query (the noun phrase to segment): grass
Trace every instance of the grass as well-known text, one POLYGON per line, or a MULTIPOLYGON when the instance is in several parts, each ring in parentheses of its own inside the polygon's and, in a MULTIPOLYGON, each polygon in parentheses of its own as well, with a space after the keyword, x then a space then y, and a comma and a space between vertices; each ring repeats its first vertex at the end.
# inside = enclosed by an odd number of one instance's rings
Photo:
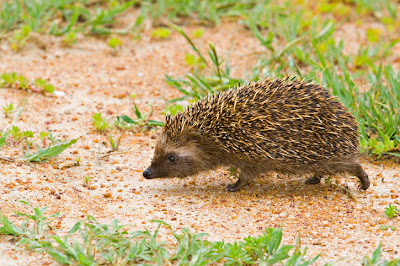
POLYGON ((302 249, 300 240, 297 240, 296 245, 282 245, 282 228, 268 228, 260 236, 254 237, 249 236, 241 241, 230 243, 222 241, 211 242, 205 239, 206 234, 202 233, 195 234, 186 229, 176 232, 165 222, 156 220, 158 227, 153 233, 148 230, 129 232, 116 220, 109 224, 100 224, 93 216, 88 216, 86 220, 76 222, 64 236, 60 236, 50 230, 55 217, 60 217, 59 213, 48 216, 45 215, 47 208, 33 207, 27 202, 20 201, 34 210, 34 214, 22 213, 16 215, 24 218, 21 226, 17 226, 4 215, 0 213, 0 234, 6 234, 18 237, 17 245, 24 246, 29 249, 47 254, 60 264, 68 264, 91 265, 97 264, 108 265, 119 265, 145 263, 151 263, 159 265, 173 263, 179 265, 204 265, 217 262, 222 262, 226 265, 254 264, 271 265, 278 263, 285 263, 289 265, 310 265, 318 259, 319 255, 311 259, 306 258, 306 249, 302 249), (174 241, 163 242, 159 241, 159 230, 162 225, 174 236, 174 241))
MULTIPOLYGON (((18 241, 16 245, 47 254, 60 264, 99 265, 153 264, 163 265, 172 263, 178 265, 206 265, 212 263, 222 263, 226 265, 240 265, 247 264, 270 265, 280 264, 291 265, 311 265, 318 260, 319 255, 309 259, 307 255, 307 248, 302 249, 299 237, 294 245, 282 245, 283 232, 281 228, 266 228, 260 236, 249 236, 240 241, 230 243, 223 241, 207 241, 205 233, 193 233, 184 228, 179 232, 172 229, 170 225, 162 221, 154 220, 159 225, 153 233, 148 230, 128 231, 115 219, 109 224, 99 223, 93 216, 88 216, 86 220, 77 221, 64 236, 59 236, 51 224, 60 214, 56 213, 46 217, 47 208, 34 207, 25 201, 20 201, 33 210, 33 214, 25 213, 15 213, 25 219, 19 227, 8 219, 5 215, 0 213, 0 234, 17 236, 18 241), (173 241, 159 241, 161 225, 173 235, 173 241)), ((399 265, 399 259, 388 261, 382 260, 380 244, 370 257, 364 256, 362 265, 399 265)))

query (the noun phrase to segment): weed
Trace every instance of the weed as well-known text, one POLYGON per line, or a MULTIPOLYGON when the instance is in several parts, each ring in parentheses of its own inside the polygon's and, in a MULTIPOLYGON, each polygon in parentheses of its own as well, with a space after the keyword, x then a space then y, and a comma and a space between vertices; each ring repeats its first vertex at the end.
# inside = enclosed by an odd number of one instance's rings
POLYGON ((68 47, 72 47, 73 45, 77 43, 76 36, 76 32, 69 32, 65 34, 63 38, 63 44, 68 47))
POLYGON ((100 113, 96 113, 92 115, 92 121, 93 125, 98 132, 103 133, 110 129, 110 125, 106 118, 102 117, 102 114, 100 113))
POLYGON ((32 30, 30 26, 28 25, 23 25, 20 30, 14 32, 13 36, 10 40, 10 44, 11 48, 15 51, 17 51, 24 47, 25 46, 27 41, 30 39, 31 35, 30 35, 32 30))
POLYGON ((92 180, 92 177, 88 176, 86 176, 85 175, 84 180, 82 185, 85 187, 88 187, 90 184, 92 180))
POLYGON ((45 80, 38 78, 40 79, 35 79, 34 83, 36 88, 40 90, 38 91, 45 91, 43 92, 53 93, 55 90, 54 86, 50 84, 45 80))
POLYGON ((184 107, 180 105, 174 104, 176 105, 170 105, 166 106, 165 110, 163 112, 164 115, 169 115, 169 114, 173 116, 174 116, 179 112, 180 112, 184 111, 184 107))
POLYGON ((0 87, 14 88, 15 89, 29 90, 33 92, 46 93, 54 93, 55 89, 54 86, 47 81, 43 79, 39 78, 31 82, 25 77, 14 72, 12 73, 3 73, 0 77, 0 87))
POLYGON ((58 156, 61 153, 66 149, 75 143, 79 139, 73 139, 71 140, 67 140, 65 141, 46 148, 41 148, 39 149, 35 152, 31 154, 27 154, 24 156, 24 160, 31 162, 42 162, 54 157, 58 156))
POLYGON ((146 114, 142 114, 135 103, 134 104, 133 102, 134 106, 133 110, 136 116, 136 119, 133 119, 126 115, 119 115, 114 123, 118 128, 125 129, 131 129, 135 127, 139 127, 143 128, 145 126, 150 126, 148 127, 157 126, 162 126, 165 124, 164 123, 160 121, 152 120, 150 118, 153 112, 153 108, 151 107, 150 111, 146 114))
POLYGON ((108 42, 109 47, 110 47, 115 51, 121 47, 122 43, 121 39, 120 38, 112 37, 114 38, 110 38, 108 42))
POLYGON ((7 118, 11 117, 11 115, 15 112, 14 105, 11 103, 9 103, 9 104, 2 107, 5 115, 7 118))
POLYGON ((164 39, 169 37, 171 33, 169 29, 167 28, 155 28, 157 29, 153 30, 152 35, 153 38, 164 39))
POLYGON ((390 219, 394 218, 400 215, 400 209, 395 206, 389 204, 389 206, 385 208, 385 215, 390 219))

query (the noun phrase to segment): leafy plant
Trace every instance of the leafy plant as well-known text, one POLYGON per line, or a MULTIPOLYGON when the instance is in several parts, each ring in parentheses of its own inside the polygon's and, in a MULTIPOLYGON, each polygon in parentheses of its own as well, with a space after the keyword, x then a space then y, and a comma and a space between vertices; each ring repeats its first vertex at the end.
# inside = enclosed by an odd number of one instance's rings
POLYGON ((36 88, 42 91, 50 93, 53 93, 55 90, 54 86, 50 84, 45 80, 38 78, 40 79, 35 79, 34 83, 36 88))
POLYGON ((108 42, 109 47, 111 47, 115 52, 122 44, 122 42, 120 38, 112 37, 114 38, 110 38, 108 42))
POLYGON ((92 121, 93 125, 96 129, 98 131, 102 133, 103 133, 109 129, 110 128, 110 124, 108 122, 106 118, 102 117, 102 114, 100 113, 96 113, 92 115, 92 121))
POLYGON ((71 31, 71 32, 66 33, 63 38, 63 44, 68 47, 70 47, 77 43, 76 36, 76 32, 71 31))
POLYGON ((41 162, 57 156, 63 152, 66 149, 75 143, 79 139, 71 139, 73 140, 68 140, 46 148, 41 148, 39 149, 35 152, 31 154, 26 154, 24 157, 25 160, 31 162, 41 162))
POLYGON ((162 126, 165 124, 164 123, 160 121, 152 120, 150 118, 153 112, 153 111, 152 107, 148 114, 142 114, 135 103, 134 104, 134 108, 133 110, 136 116, 135 120, 126 115, 123 115, 117 116, 117 121, 116 119, 115 124, 120 128, 128 128, 140 126, 140 127, 147 126, 162 126))
POLYGON ((169 29, 167 28, 157 28, 153 30, 152 35, 153 38, 164 39, 170 36, 170 32, 171 33, 169 29))
POLYGON ((54 86, 47 81, 43 79, 39 78, 31 82, 25 77, 14 72, 12 73, 3 73, 0 77, 0 87, 5 87, 17 89, 30 90, 34 92, 46 93, 53 93, 55 90, 54 86))
POLYGON ((389 204, 389 206, 385 208, 385 215, 390 219, 394 218, 400 215, 400 209, 395 206, 389 204))
POLYGON ((10 40, 10 44, 12 49, 16 51, 20 50, 22 48, 26 45, 26 42, 30 39, 31 35, 30 35, 32 30, 30 26, 28 25, 23 25, 20 30, 14 32, 13 36, 10 40))
POLYGON ((11 103, 9 103, 9 104, 2 107, 5 115, 8 119, 15 111, 14 106, 12 103, 11 103))

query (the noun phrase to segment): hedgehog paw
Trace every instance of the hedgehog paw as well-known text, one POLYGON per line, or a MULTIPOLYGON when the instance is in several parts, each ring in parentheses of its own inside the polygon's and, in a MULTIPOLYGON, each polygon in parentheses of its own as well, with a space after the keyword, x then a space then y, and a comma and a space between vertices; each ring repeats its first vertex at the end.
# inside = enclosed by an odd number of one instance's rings
POLYGON ((361 190, 365 190, 369 188, 370 184, 369 180, 367 180, 369 179, 365 180, 359 184, 358 189, 361 190))
POLYGON ((236 184, 230 184, 226 186, 226 190, 231 192, 235 192, 241 189, 239 188, 241 187, 236 186, 236 184))
POLYGON ((226 190, 231 192, 235 192, 238 191, 243 187, 249 184, 250 183, 245 180, 246 179, 241 179, 241 178, 234 184, 230 184, 226 186, 226 190))
POLYGON ((323 177, 320 176, 315 176, 308 178, 305 182, 306 185, 310 185, 319 184, 321 182, 321 178, 323 177))

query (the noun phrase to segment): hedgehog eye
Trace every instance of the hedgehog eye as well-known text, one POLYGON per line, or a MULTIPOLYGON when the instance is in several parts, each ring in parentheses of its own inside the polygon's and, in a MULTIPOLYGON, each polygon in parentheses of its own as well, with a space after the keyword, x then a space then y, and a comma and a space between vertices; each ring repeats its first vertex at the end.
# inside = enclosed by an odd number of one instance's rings
POLYGON ((176 157, 174 155, 170 155, 168 158, 169 162, 175 162, 176 161, 176 157))

